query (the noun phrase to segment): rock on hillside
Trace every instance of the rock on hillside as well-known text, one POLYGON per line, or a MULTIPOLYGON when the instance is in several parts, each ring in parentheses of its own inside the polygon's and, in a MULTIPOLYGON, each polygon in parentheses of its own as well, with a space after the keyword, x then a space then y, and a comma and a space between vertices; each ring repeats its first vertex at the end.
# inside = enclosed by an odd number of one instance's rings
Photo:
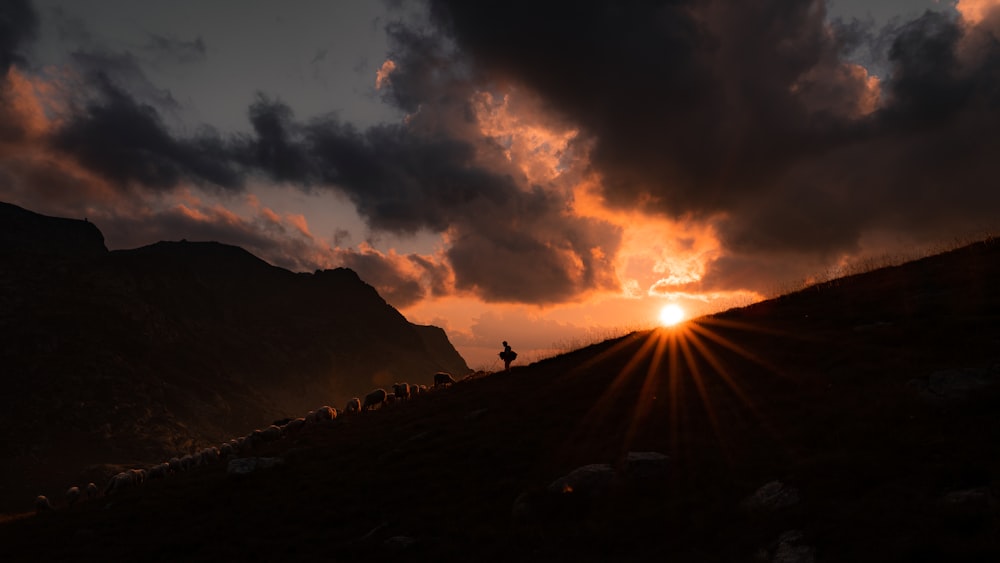
POLYGON ((350 397, 399 381, 430 384, 436 370, 465 373, 469 369, 439 328, 414 326, 349 269, 296 273, 272 266, 242 249, 213 242, 162 242, 138 249, 108 252, 98 229, 92 223, 41 216, 5 203, 0 209, 0 386, 0 468, 0 508, 11 483, 55 478, 46 472, 75 470, 90 464, 154 461, 243 434, 281 418, 301 415, 324 404, 340 406, 350 397))

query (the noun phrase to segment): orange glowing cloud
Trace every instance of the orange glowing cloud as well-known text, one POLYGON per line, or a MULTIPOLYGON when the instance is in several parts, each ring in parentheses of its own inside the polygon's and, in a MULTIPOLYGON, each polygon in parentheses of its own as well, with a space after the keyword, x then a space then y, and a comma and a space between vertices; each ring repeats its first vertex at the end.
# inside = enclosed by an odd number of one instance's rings
POLYGON ((617 225, 622 229, 623 237, 619 253, 616 259, 616 267, 624 292, 631 297, 640 297, 649 294, 653 287, 681 287, 696 283, 704 276, 707 264, 721 252, 721 245, 711 225, 691 219, 672 220, 662 217, 650 216, 635 210, 612 209, 605 205, 600 193, 597 179, 577 185, 575 193, 573 210, 580 215, 597 218, 617 225))
POLYGON ((263 204, 258 196, 254 194, 248 194, 246 198, 247 204, 262 218, 268 223, 276 226, 281 224, 281 219, 279 215, 271 209, 263 204))
MULTIPOLYGON (((73 158, 52 149, 47 142, 48 135, 58 124, 58 116, 63 106, 60 94, 63 88, 58 79, 27 75, 12 67, 0 81, 0 156, 0 167, 8 176, 8 181, 0 183, 0 198, 43 212, 73 216, 97 216, 101 209, 113 208, 119 205, 117 193, 104 179, 83 167, 73 158)), ((45 69, 51 74, 56 74, 54 69, 45 69)))
POLYGON ((237 214, 226 208, 220 205, 215 205, 200 207, 194 207, 184 203, 179 203, 173 207, 175 211, 182 216, 195 222, 228 225, 239 225, 244 223, 244 219, 237 214))
POLYGON ((23 135, 30 139, 37 139, 43 136, 50 128, 50 121, 46 114, 44 101, 46 93, 51 90, 51 86, 42 80, 24 75, 15 68, 10 68, 4 82, 0 87, 4 89, 3 96, 4 101, 7 105, 6 111, 12 114, 23 135))
POLYGON ((540 121, 541 110, 533 105, 532 100, 522 100, 523 96, 508 92, 500 96, 487 92, 476 92, 471 101, 481 133, 485 137, 491 139, 504 148, 504 156, 524 173, 530 183, 550 182, 560 176, 567 168, 566 160, 571 142, 578 136, 578 130, 571 128, 558 128, 540 121))
POLYGON ((375 89, 380 90, 384 87, 390 85, 390 75, 396 70, 396 66, 395 62, 388 58, 377 71, 376 76, 375 89))
POLYGON ((310 232, 306 218, 301 214, 286 214, 286 220, 306 238, 311 239, 315 238, 310 232))
MULTIPOLYGON (((708 264, 722 253, 721 244, 710 222, 691 219, 672 220, 661 216, 652 216, 635 209, 610 209, 601 195, 601 178, 589 171, 589 143, 578 130, 553 120, 538 101, 519 91, 511 90, 500 95, 487 92, 477 92, 470 101, 475 113, 480 133, 501 147, 507 162, 523 173, 529 184, 565 192, 572 202, 564 212, 578 218, 593 219, 616 228, 622 237, 613 257, 599 247, 590 251, 593 258, 610 263, 617 277, 618 297, 633 299, 669 297, 704 303, 735 298, 729 293, 700 294, 696 285, 704 277, 708 264)), ((583 276, 583 264, 574 252, 555 248, 556 254, 565 259, 565 270, 583 276)), ((858 80, 867 79, 874 92, 862 111, 871 111, 877 101, 877 78, 869 77, 862 67, 848 69, 858 80)), ((601 299, 599 290, 589 296, 580 294, 579 300, 601 299)))
POLYGON ((790 87, 790 91, 798 97, 811 112, 825 112, 849 118, 859 118, 869 115, 878 108, 881 97, 880 81, 878 77, 870 74, 866 68, 861 65, 836 61, 830 64, 818 65, 812 68, 802 76, 790 87))
POLYGON ((1000 6, 1000 0, 958 0, 955 8, 966 22, 973 24, 977 24, 984 20, 989 13, 1000 6))

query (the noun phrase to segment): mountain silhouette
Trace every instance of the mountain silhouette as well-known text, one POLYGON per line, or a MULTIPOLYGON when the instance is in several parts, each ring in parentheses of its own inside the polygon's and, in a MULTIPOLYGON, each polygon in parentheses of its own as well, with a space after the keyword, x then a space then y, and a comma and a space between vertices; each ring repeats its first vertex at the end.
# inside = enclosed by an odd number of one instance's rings
POLYGON ((83 485, 81 477, 22 496, 17 512, 0 518, 0 539, 5 561, 509 561, 630 562, 999 561, 1000 424, 1000 241, 990 239, 942 254, 823 283, 778 298, 693 320, 674 328, 637 332, 497 374, 477 374, 399 404, 303 427, 196 468, 183 469, 128 490, 69 506, 61 491, 83 485), (35 494, 48 494, 56 508, 35 514, 32 503, 35 494))
POLYGON ((443 370, 461 375, 471 371, 440 329, 411 324, 352 271, 344 268, 298 274, 268 264, 241 248, 213 242, 162 242, 131 250, 107 251, 100 231, 90 222, 42 216, 9 204, 0 204, 0 383, 0 510, 28 487, 63 479, 69 466, 92 467, 93 478, 100 479, 117 464, 154 461, 192 450, 327 404, 341 408, 348 398, 400 381, 431 384, 435 372, 443 370))

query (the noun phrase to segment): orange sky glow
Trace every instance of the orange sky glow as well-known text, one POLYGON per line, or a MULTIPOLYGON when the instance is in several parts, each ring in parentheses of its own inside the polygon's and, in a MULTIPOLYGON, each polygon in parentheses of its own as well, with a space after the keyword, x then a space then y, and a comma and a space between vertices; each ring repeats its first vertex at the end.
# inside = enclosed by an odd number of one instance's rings
POLYGON ((616 256, 611 257, 617 281, 613 290, 592 291, 573 302, 542 307, 531 305, 485 303, 471 296, 453 295, 419 302, 402 310, 412 321, 443 326, 474 369, 495 369, 497 350, 502 339, 523 347, 521 357, 530 361, 635 330, 657 327, 664 303, 677 303, 689 318, 758 300, 762 297, 753 291, 704 292, 684 290, 702 278, 709 260, 720 253, 720 246, 710 224, 689 220, 676 221, 631 210, 611 209, 598 194, 599 176, 589 171, 586 142, 580 142, 578 130, 559 126, 530 99, 522 99, 515 90, 499 95, 479 91, 471 101, 482 135, 504 146, 503 154, 528 180, 525 185, 543 185, 548 189, 569 192, 573 203, 564 213, 601 220, 621 231, 621 243, 616 256), (486 315, 490 318, 496 342, 484 342, 472 332, 486 315))

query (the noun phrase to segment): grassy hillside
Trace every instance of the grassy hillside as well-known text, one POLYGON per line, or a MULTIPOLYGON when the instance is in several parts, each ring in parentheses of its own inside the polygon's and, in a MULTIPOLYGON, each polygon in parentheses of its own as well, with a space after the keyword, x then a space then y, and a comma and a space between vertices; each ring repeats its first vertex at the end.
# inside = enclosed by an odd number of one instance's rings
MULTIPOLYGON (((922 260, 830 282, 766 302, 693 321, 675 329, 636 333, 513 370, 465 381, 395 407, 349 417, 267 444, 248 455, 282 457, 283 465, 244 476, 229 475, 223 462, 149 483, 139 489, 43 514, 12 515, 0 528, 0 543, 10 561, 400 561, 1000 561, 1000 312, 1000 243, 992 240, 922 260), (590 495, 584 487, 570 493, 545 492, 550 483, 579 466, 607 462, 618 469, 608 488, 590 495), (622 462, 629 452, 659 452, 669 456, 667 471, 639 480, 624 476, 622 462), (762 486, 777 481, 785 502, 749 501, 762 486)), ((59 498, 61 491, 37 491, 59 498)))

